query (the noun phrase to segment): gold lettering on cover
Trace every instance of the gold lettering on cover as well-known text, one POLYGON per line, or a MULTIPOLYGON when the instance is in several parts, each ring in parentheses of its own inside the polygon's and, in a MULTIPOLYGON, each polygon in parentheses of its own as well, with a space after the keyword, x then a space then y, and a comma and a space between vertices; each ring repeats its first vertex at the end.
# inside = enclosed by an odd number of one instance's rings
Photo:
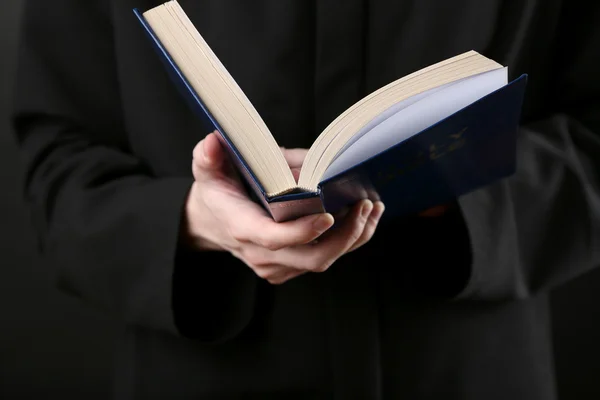
POLYGON ((429 157, 432 161, 439 158, 446 154, 446 151, 444 150, 446 146, 444 144, 438 145, 434 144, 436 143, 430 145, 429 152, 429 157))
POLYGON ((458 140, 462 138, 462 136, 464 133, 468 128, 467 126, 457 133, 449 135, 452 139, 458 140))

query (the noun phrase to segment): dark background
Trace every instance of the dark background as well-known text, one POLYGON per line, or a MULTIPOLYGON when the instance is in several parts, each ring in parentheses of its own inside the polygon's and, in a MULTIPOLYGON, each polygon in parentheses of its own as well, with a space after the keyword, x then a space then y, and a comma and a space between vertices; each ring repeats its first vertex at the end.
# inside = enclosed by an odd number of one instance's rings
MULTIPOLYGON (((27 215, 21 203, 19 180, 21 173, 12 135, 7 118, 13 81, 18 35, 18 20, 22 0, 0 0, 0 278, 0 399, 32 398, 83 399, 89 400, 109 398, 111 383, 112 344, 121 327, 117 322, 88 308, 53 289, 51 273, 35 258, 35 246, 27 215)), ((554 334, 556 366, 560 396, 560 400, 577 400, 600 399, 600 292, 600 270, 582 277, 553 293, 554 334)))

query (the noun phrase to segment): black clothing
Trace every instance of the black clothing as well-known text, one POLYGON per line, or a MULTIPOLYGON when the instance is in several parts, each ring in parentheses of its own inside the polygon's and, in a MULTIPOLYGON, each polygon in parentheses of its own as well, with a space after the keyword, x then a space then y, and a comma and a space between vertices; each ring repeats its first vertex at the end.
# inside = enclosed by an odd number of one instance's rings
POLYGON ((518 172, 512 178, 457 199, 457 209, 440 218, 407 217, 380 228, 368 245, 338 261, 327 273, 306 275, 281 286, 270 286, 239 261, 226 253, 194 252, 178 242, 182 207, 191 184, 191 154, 194 146, 207 132, 176 91, 131 11, 135 6, 145 11, 161 2, 146 0, 29 0, 26 7, 13 121, 26 169, 25 191, 43 250, 56 268, 58 285, 92 305, 111 311, 128 323, 117 365, 115 392, 117 399, 183 398, 306 399, 555 399, 547 298, 548 290, 600 264, 600 81, 596 72, 600 54, 600 5, 582 1, 492 0, 488 1, 386 0, 180 0, 181 5, 251 100, 281 145, 288 147, 308 147, 327 124, 361 97, 397 78, 471 48, 509 67, 511 78, 528 72, 529 81, 518 148, 518 172))

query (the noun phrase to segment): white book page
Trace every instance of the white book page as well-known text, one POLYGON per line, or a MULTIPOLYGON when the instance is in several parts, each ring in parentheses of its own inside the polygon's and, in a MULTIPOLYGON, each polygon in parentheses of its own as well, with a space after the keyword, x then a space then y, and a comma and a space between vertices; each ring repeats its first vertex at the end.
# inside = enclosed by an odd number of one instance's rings
POLYGON ((448 85, 440 90, 428 96, 424 96, 417 101, 401 109, 356 140, 340 154, 329 166, 321 180, 330 178, 391 147, 407 139, 483 97, 507 84, 508 76, 508 71, 506 67, 473 76, 448 85))
POLYGON ((452 84, 452 83, 431 89, 408 98, 393 105, 370 121, 354 135, 352 137, 344 146, 336 156, 336 158, 365 134, 387 119, 401 110, 434 93, 452 84))

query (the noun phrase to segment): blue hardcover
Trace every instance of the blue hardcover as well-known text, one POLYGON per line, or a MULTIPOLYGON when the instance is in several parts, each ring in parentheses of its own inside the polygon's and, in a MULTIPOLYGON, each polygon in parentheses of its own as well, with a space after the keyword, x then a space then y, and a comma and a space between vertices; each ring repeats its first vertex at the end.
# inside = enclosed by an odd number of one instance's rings
POLYGON ((365 198, 383 201, 386 206, 385 219, 414 213, 438 205, 447 203, 460 196, 512 175, 516 168, 516 139, 527 78, 525 74, 410 138, 321 183, 316 193, 295 193, 272 197, 267 196, 259 181, 232 142, 184 76, 139 10, 134 8, 135 13, 173 81, 192 109, 211 128, 216 130, 234 162, 257 198, 277 222, 292 219, 302 216, 325 211, 334 213, 365 198))

